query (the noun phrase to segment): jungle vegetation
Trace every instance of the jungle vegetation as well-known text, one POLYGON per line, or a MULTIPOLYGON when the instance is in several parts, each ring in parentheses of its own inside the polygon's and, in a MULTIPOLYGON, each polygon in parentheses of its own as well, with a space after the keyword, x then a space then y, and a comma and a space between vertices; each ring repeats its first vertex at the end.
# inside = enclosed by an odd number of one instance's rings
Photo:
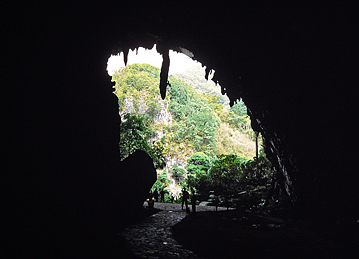
POLYGON ((271 166, 263 151, 257 157, 253 158, 255 154, 255 134, 251 128, 250 121, 246 107, 242 100, 237 100, 233 106, 229 107, 227 97, 222 95, 204 79, 202 74, 200 79, 197 71, 189 71, 178 78, 170 75, 166 98, 162 101, 159 90, 160 69, 148 64, 131 64, 117 71, 112 75, 112 81, 115 82, 114 93, 118 99, 121 121, 119 146, 121 159, 125 158, 137 149, 146 151, 153 159, 155 167, 164 170, 159 171, 158 178, 153 188, 162 189, 169 185, 168 175, 172 177, 178 186, 192 188, 201 196, 207 196, 211 190, 222 197, 222 203, 240 204, 240 199, 243 195, 252 196, 269 186, 272 175, 271 166), (187 162, 185 168, 179 167, 176 163, 170 168, 166 168, 166 160, 181 161, 187 162))

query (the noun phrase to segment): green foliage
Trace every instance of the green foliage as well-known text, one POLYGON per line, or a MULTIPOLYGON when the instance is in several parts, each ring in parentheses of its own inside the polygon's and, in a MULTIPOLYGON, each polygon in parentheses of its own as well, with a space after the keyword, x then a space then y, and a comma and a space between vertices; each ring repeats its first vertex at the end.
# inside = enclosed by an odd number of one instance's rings
POLYGON ((119 145, 120 151, 120 156, 122 160, 127 157, 131 154, 136 150, 141 150, 145 151, 149 149, 148 139, 152 134, 151 130, 145 126, 144 122, 144 118, 142 115, 138 116, 134 114, 127 113, 124 117, 124 121, 120 124, 120 141, 119 145))
POLYGON ((200 93, 203 93, 215 96, 219 96, 219 104, 226 105, 230 104, 229 103, 229 98, 226 96, 221 94, 221 92, 220 87, 219 87, 211 80, 206 80, 205 77, 205 72, 203 71, 203 67, 199 64, 197 64, 193 66, 192 67, 185 70, 180 73, 175 73, 175 77, 182 80, 188 84, 189 85, 190 85, 200 93))
POLYGON ((241 132, 248 135, 254 142, 255 139, 255 134, 252 129, 251 124, 250 118, 247 113, 247 108, 244 103, 242 99, 240 99, 231 107, 228 113, 228 119, 227 121, 229 125, 233 128, 237 129, 241 132))
POLYGON ((201 152, 198 152, 193 155, 187 160, 188 164, 185 167, 188 173, 187 178, 187 182, 188 186, 186 187, 192 187, 203 193, 207 190, 208 175, 208 171, 211 165, 211 158, 209 157, 205 154, 201 152))
POLYGON ((120 155, 121 161, 137 150, 142 150, 146 152, 150 155, 153 160, 155 167, 158 168, 162 167, 164 159, 162 152, 163 150, 163 144, 160 142, 155 143, 152 147, 148 142, 149 138, 153 136, 155 133, 149 125, 145 125, 144 121, 146 116, 141 114, 137 116, 137 115, 129 113, 124 115, 124 120, 120 126, 120 144, 119 142, 120 155))
POLYGON ((211 164, 211 158, 205 154, 201 152, 196 152, 198 153, 193 154, 187 161, 189 165, 200 165, 205 167, 209 167, 211 164))
POLYGON ((155 168, 163 168, 164 164, 165 166, 164 160, 165 162, 164 151, 164 144, 160 141, 158 141, 148 147, 151 147, 145 151, 150 155, 150 156, 153 160, 153 161, 155 168))
POLYGON ((272 178, 271 165, 262 150, 258 158, 253 160, 235 155, 222 155, 215 159, 211 163, 207 163, 210 167, 205 167, 201 161, 209 161, 201 154, 196 154, 189 159, 190 163, 185 167, 188 171, 188 186, 195 188, 200 196, 208 198, 210 191, 214 191, 216 195, 220 195, 223 204, 241 205, 246 204, 259 204, 264 197, 263 193, 267 188, 268 184, 272 178))
POLYGON ((124 111, 125 107, 125 100, 132 100, 134 105, 134 113, 137 114, 139 113, 139 103, 141 99, 146 104, 147 108, 148 118, 152 123, 155 112, 159 108, 158 101, 160 93, 159 92, 160 69, 155 67, 148 64, 136 64, 138 63, 127 66, 115 72, 112 76, 112 82, 116 83, 114 87, 115 90, 114 93, 118 98, 119 106, 120 113, 124 111))
POLYGON ((153 186, 152 187, 153 192, 155 189, 159 191, 163 190, 165 188, 170 185, 170 180, 169 180, 167 175, 167 171, 165 168, 160 175, 159 173, 157 176, 157 179, 153 186))
POLYGON ((203 174, 207 173, 211 165, 211 159, 205 154, 201 152, 198 152, 193 155, 187 160, 188 164, 185 167, 189 175, 193 175, 196 177, 198 177, 203 174))
POLYGON ((235 155, 222 155, 214 162, 209 172, 209 173, 214 191, 218 194, 223 194, 228 195, 236 192, 241 189, 245 178, 244 169, 247 162, 248 164, 249 159, 243 157, 239 157, 235 155))
POLYGON ((239 143, 247 143, 247 141, 236 141, 232 138, 238 139, 236 132, 232 133, 221 134, 221 129, 225 129, 227 126, 218 126, 221 124, 227 125, 233 129, 246 134, 254 141, 254 134, 251 128, 249 116, 246 113, 246 109, 244 103, 240 100, 229 110, 223 104, 222 96, 218 87, 208 83, 202 74, 200 67, 195 68, 192 72, 187 73, 186 81, 191 82, 192 86, 188 85, 185 81, 170 76, 169 81, 171 85, 167 87, 167 95, 165 103, 168 107, 173 119, 172 125, 155 124, 155 119, 160 107, 159 103, 160 97, 159 89, 160 69, 147 64, 132 64, 114 73, 112 81, 116 82, 114 89, 119 101, 119 110, 122 115, 127 112, 136 114, 145 113, 144 120, 146 125, 150 125, 154 129, 161 131, 164 135, 161 141, 164 145, 155 152, 158 156, 161 151, 162 155, 176 157, 185 156, 189 156, 196 152, 202 152, 208 155, 213 156, 223 153, 228 154, 232 153, 244 155, 250 154, 251 150, 246 147, 238 147, 239 143), (200 95, 193 87, 204 93, 200 95), (189 77, 194 77, 190 80, 187 80, 189 77))
POLYGON ((176 182, 180 185, 182 184, 182 180, 183 182, 185 175, 186 177, 186 172, 183 168, 179 168, 178 165, 175 164, 173 169, 172 169, 170 173, 172 174, 172 178, 175 179, 176 182))
POLYGON ((220 97, 219 95, 215 95, 204 93, 202 95, 208 102, 211 107, 212 107, 214 111, 218 116, 220 118, 223 120, 225 117, 225 112, 224 114, 225 107, 220 102, 220 97))
POLYGON ((217 141, 216 145, 217 151, 217 155, 224 154, 234 154, 240 156, 244 156, 250 158, 254 156, 255 152, 255 146, 254 141, 249 138, 247 134, 241 132, 237 129, 232 127, 227 123, 221 123, 217 135, 217 141))
POLYGON ((169 108, 175 121, 172 128, 173 133, 172 141, 179 144, 184 143, 193 148, 197 152, 204 152, 208 154, 215 154, 216 133, 219 126, 219 122, 215 115, 215 114, 207 99, 198 94, 193 88, 182 81, 170 76, 170 81, 171 85, 168 89, 168 94, 171 100, 169 108))
POLYGON ((247 115, 247 108, 242 99, 239 100, 238 99, 230 109, 230 111, 234 112, 236 114, 241 117, 247 115))

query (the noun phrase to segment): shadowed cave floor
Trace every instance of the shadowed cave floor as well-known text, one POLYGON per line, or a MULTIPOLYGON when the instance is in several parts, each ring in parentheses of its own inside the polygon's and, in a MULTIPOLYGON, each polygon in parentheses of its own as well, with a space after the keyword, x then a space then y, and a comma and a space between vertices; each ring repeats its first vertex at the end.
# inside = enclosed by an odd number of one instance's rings
POLYGON ((247 212, 242 212, 220 208, 218 212, 211 206, 197 206, 197 213, 188 215, 179 204, 156 203, 153 211, 145 211, 146 216, 141 220, 127 226, 119 235, 124 240, 132 258, 262 258, 359 258, 359 245, 358 226, 338 226, 328 229, 318 228, 311 224, 299 221, 289 220, 247 212))

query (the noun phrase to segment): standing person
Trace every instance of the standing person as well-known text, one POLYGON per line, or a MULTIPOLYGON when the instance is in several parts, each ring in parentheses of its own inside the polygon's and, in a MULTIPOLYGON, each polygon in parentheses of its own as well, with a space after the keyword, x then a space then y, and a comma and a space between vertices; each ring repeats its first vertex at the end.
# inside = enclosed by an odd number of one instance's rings
POLYGON ((191 188, 192 197, 191 198, 192 212, 195 213, 196 211, 196 204, 197 198, 195 192, 193 188, 191 188))
POLYGON ((158 197, 159 195, 157 190, 156 188, 153 194, 155 201, 158 202, 158 197))
POLYGON ((164 195, 165 193, 163 189, 162 189, 160 193, 160 201, 163 202, 164 202, 164 195))
POLYGON ((153 209, 154 205, 154 197, 152 192, 150 191, 148 195, 148 197, 147 201, 149 209, 153 209))
POLYGON ((189 194, 186 189, 185 186, 182 191, 182 209, 183 211, 183 207, 184 203, 186 207, 186 211, 188 208, 188 202, 189 194))

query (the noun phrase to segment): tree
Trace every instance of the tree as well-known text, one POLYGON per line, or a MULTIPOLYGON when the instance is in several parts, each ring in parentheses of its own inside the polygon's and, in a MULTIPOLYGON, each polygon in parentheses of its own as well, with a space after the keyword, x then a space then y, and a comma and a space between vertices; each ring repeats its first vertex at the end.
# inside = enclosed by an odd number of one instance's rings
POLYGON ((186 174, 186 172, 183 168, 179 168, 178 165, 175 164, 173 169, 171 171, 172 176, 179 185, 181 185, 182 181, 186 174))
POLYGON ((113 88, 115 89, 114 93, 118 99, 120 113, 122 113, 129 107, 126 107, 125 102, 131 100, 133 103, 133 112, 137 114, 139 111, 139 104, 140 100, 146 104, 148 116, 148 120, 152 122, 156 111, 159 107, 158 102, 160 92, 158 87, 160 78, 160 69, 155 67, 148 64, 142 64, 134 63, 136 64, 129 65, 115 72, 112 76, 112 82, 115 82, 115 86, 113 88))
POLYGON ((185 167, 188 173, 187 178, 187 182, 189 187, 194 187, 197 191, 198 192, 203 193, 207 190, 208 184, 208 171, 211 165, 211 158, 209 157, 205 154, 201 152, 198 152, 194 154, 187 160, 188 164, 185 167))
POLYGON ((168 186, 169 186, 170 182, 170 181, 167 176, 167 171, 168 170, 164 169, 161 174, 158 175, 155 183, 152 187, 153 190, 157 189, 158 190, 162 190, 168 186))
MULTIPOLYGON (((147 133, 135 127, 126 127, 125 123, 121 127, 121 141, 120 145, 122 159, 137 149, 145 150, 153 159, 156 167, 163 167, 164 156, 171 156, 178 159, 187 158, 196 152, 201 152, 209 156, 217 156, 221 154, 238 154, 250 156, 252 151, 247 149, 248 143, 255 140, 254 134, 250 126, 250 120, 243 101, 238 101, 230 110, 222 104, 221 96, 219 91, 204 91, 207 87, 201 88, 205 94, 200 94, 185 82, 170 75, 169 80, 171 85, 167 87, 167 95, 164 101, 160 100, 159 82, 160 78, 160 69, 147 64, 132 64, 115 72, 111 80, 115 82, 114 92, 118 98, 120 113, 123 119, 125 113, 141 114, 147 133), (166 109, 166 117, 169 111, 172 123, 161 121, 163 109, 166 109), (247 142, 239 141, 237 137, 239 132, 246 134, 247 142), (149 143, 149 139, 157 139, 162 136, 160 143, 149 143), (155 136, 151 135, 155 129, 159 134, 155 136), (231 129, 224 132, 227 134, 222 134, 226 128, 231 129), (215 96, 208 94, 214 92, 215 96), (243 142, 247 146, 243 147, 243 142), (249 135, 251 140, 247 139, 249 135), (237 141, 233 141, 235 137, 237 141), (134 145, 131 149, 130 145, 134 145)), ((197 81, 194 79, 194 88, 197 81)))
POLYGON ((179 144, 184 143, 192 147, 195 151, 210 154, 215 154, 216 133, 219 126, 219 121, 216 117, 213 109, 206 98, 198 94, 193 88, 182 81, 170 76, 170 80, 171 86, 168 87, 169 96, 171 101, 169 109, 176 123, 173 124, 172 129, 174 133, 172 141, 179 144))
POLYGON ((236 101, 234 105, 232 106, 228 112, 228 119, 226 122, 233 128, 237 129, 241 132, 249 136, 251 140, 255 140, 255 134, 252 129, 251 125, 251 121, 250 118, 247 113, 247 108, 244 103, 242 99, 236 101))
POLYGON ((148 142, 149 138, 153 136, 155 133, 149 125, 146 126, 144 122, 146 116, 141 114, 138 116, 132 113, 128 113, 124 115, 124 120, 120 126, 120 144, 119 142, 120 156, 121 160, 126 158, 136 150, 142 150, 148 153, 153 160, 155 168, 159 168, 162 167, 164 163, 164 158, 162 153, 163 149, 163 144, 159 142, 155 143, 152 147, 148 142))
POLYGON ((195 176, 199 176, 200 174, 207 173, 211 165, 211 159, 205 154, 201 152, 198 152, 193 155, 187 160, 188 163, 185 168, 189 174, 193 174, 195 176))
POLYGON ((120 154, 121 160, 122 160, 131 154, 136 150, 141 150, 145 151, 149 149, 148 140, 151 133, 145 125, 144 126, 143 120, 144 120, 143 116, 137 116, 134 114, 128 113, 124 115, 124 119, 120 126, 120 144, 119 142, 120 154))
POLYGON ((238 191, 242 188, 243 182, 243 164, 250 160, 244 157, 240 157, 235 155, 222 155, 215 161, 214 161, 209 173, 212 183, 212 185, 217 194, 221 194, 229 196, 238 191))
POLYGON ((230 109, 230 111, 234 112, 235 113, 239 116, 242 117, 242 116, 246 116, 247 114, 247 108, 242 99, 239 100, 238 99, 230 109))
POLYGON ((158 141, 152 145, 148 146, 150 147, 147 151, 153 160, 153 161, 155 168, 160 168, 162 169, 165 165, 165 158, 163 153, 164 151, 164 144, 160 141, 158 141))

